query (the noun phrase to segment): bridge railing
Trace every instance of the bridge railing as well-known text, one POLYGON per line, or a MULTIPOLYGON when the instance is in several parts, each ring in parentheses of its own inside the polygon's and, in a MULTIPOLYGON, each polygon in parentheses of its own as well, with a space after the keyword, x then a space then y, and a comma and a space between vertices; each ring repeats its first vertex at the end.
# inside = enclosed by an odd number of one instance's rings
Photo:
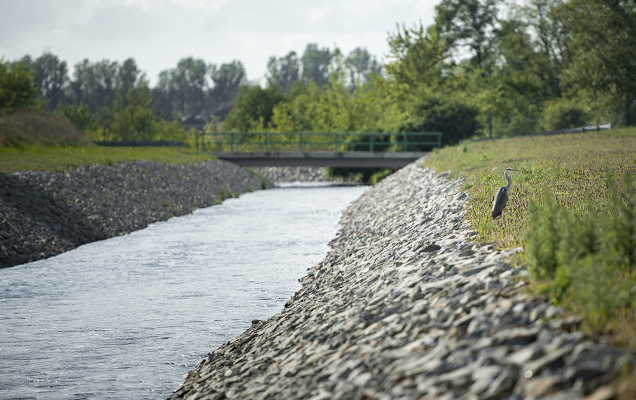
POLYGON ((269 132, 196 132, 196 148, 204 151, 227 152, 272 152, 299 151, 304 153, 310 151, 362 151, 366 152, 389 151, 422 151, 422 147, 434 147, 441 148, 441 132, 410 132, 388 133, 367 132, 363 133, 332 133, 298 132, 281 133, 269 132))

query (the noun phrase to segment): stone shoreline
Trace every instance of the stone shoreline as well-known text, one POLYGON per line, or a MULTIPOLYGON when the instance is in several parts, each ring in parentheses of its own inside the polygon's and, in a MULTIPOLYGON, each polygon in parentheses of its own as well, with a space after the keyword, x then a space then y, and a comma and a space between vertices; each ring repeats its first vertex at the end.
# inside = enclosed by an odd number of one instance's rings
POLYGON ((232 195, 260 189, 261 183, 260 178, 232 163, 221 161, 183 165, 139 161, 120 163, 110 166, 101 165, 87 166, 59 173, 27 171, 10 174, 0 174, 0 268, 12 266, 50 257, 72 249, 82 244, 129 233, 143 228, 152 223, 189 213, 195 209, 214 205, 222 188, 232 195))
POLYGON ((461 180, 448 181, 448 173, 437 174, 415 162, 383 180, 343 212, 338 236, 331 243, 332 251, 301 280, 303 286, 279 313, 263 321, 255 321, 247 331, 212 352, 191 371, 170 399, 480 399, 611 399, 615 392, 607 385, 626 364, 635 364, 636 354, 576 331, 580 319, 527 292, 524 267, 513 268, 507 261, 516 250, 497 251, 488 243, 471 243, 475 233, 463 219, 468 194, 460 192, 461 180))

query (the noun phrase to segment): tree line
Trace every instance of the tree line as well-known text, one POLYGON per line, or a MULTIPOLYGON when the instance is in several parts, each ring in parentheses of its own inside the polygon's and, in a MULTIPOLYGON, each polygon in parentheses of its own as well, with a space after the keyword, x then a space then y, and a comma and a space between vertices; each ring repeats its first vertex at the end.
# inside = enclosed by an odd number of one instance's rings
POLYGON ((554 130, 590 124, 611 122, 618 127, 633 124, 636 105, 636 5, 633 0, 528 0, 521 4, 499 0, 442 0, 435 8, 435 18, 432 26, 398 27, 388 38, 390 49, 389 60, 383 67, 384 74, 368 74, 352 89, 349 76, 342 71, 348 60, 338 60, 331 66, 329 84, 295 82, 291 85, 243 88, 238 97, 236 109, 228 116, 224 128, 237 130, 387 132, 443 132, 443 143, 447 144, 476 135, 490 135, 490 121, 494 137, 554 130))
POLYGON ((175 68, 161 72, 157 86, 149 89, 146 77, 132 58, 119 63, 106 60, 95 62, 85 60, 75 65, 73 77, 69 78, 67 64, 48 52, 34 60, 27 56, 18 62, 3 64, 5 69, 18 64, 34 77, 35 97, 46 110, 66 109, 68 114, 94 115, 99 126, 109 131, 131 124, 142 128, 154 120, 174 121, 188 114, 224 115, 230 104, 235 105, 218 129, 244 131, 443 132, 443 144, 449 144, 474 135, 488 136, 491 122, 493 136, 530 133, 595 123, 632 124, 636 113, 636 8, 634 0, 527 0, 521 4, 502 0, 441 0, 436 8, 433 25, 399 26, 388 36, 389 52, 387 61, 382 65, 365 48, 358 48, 346 55, 339 50, 309 44, 301 56, 293 52, 268 59, 265 86, 250 84, 240 60, 218 66, 192 57, 181 59, 175 68), (128 111, 128 121, 114 123, 132 103, 137 111, 128 111))

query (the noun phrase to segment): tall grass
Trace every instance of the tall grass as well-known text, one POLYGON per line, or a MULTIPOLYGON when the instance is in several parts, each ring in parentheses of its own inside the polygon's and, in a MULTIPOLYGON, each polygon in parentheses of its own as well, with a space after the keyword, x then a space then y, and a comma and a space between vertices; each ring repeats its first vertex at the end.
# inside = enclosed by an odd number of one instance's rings
POLYGON ((8 113, 0 114, 0 146, 20 146, 24 144, 33 144, 37 143, 52 146, 70 146, 87 145, 91 142, 84 137, 81 131, 67 119, 55 113, 51 114, 38 113, 30 110, 18 110, 8 113))

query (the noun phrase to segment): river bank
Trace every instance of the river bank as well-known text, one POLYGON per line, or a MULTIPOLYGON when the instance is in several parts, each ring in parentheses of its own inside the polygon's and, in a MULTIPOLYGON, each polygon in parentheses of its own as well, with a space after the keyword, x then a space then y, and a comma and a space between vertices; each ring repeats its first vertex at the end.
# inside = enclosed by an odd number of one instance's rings
POLYGON ((0 174, 0 268, 8 267, 54 256, 83 244, 129 233, 143 228, 152 223, 189 213, 195 209, 214 205, 222 188, 231 195, 259 189, 261 185, 259 177, 229 162, 217 161, 182 165, 138 161, 117 163, 111 166, 100 165, 86 166, 65 172, 23 171, 7 174, 0 174))
POLYGON ((581 320, 552 305, 547 298, 536 298, 527 291, 526 267, 513 268, 508 261, 517 250, 496 251, 489 243, 471 243, 476 233, 463 220, 467 195, 460 191, 462 180, 448 181, 449 173, 438 173, 414 163, 381 181, 343 212, 338 236, 331 243, 332 251, 301 280, 302 288, 286 304, 283 311, 263 321, 255 321, 247 331, 212 352, 189 373, 170 399, 276 398, 347 399, 553 399, 614 399, 614 389, 607 385, 627 365, 636 363, 636 354, 604 343, 602 339, 575 331, 581 320))

